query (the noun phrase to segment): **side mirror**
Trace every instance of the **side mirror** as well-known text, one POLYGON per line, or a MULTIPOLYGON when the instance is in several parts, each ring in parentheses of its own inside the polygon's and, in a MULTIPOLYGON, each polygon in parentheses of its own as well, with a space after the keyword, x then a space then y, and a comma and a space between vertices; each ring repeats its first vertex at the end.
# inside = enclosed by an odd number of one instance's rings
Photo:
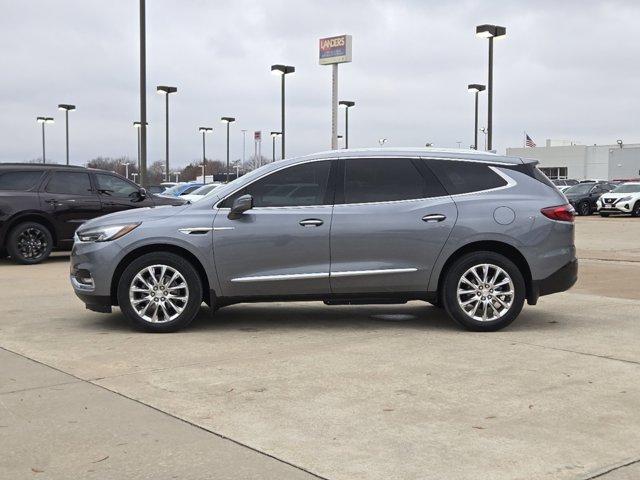
POLYGON ((232 220, 240 218, 244 212, 253 208, 253 196, 246 194, 248 195, 243 195, 235 199, 228 215, 228 218, 232 220))
POLYGON ((138 192, 139 197, 141 200, 146 198, 148 196, 147 192, 145 188, 140 188, 138 192))

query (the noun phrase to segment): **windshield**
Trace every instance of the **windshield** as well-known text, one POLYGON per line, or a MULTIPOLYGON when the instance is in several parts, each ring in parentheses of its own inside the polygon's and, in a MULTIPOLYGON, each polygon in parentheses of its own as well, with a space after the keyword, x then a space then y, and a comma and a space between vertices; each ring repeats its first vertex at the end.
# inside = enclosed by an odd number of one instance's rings
POLYGON ((178 193, 178 191, 184 186, 182 185, 175 185, 175 186, 168 188, 162 193, 167 194, 173 194, 178 193))
POLYGON ((210 185, 205 185, 198 188, 192 192, 191 191, 191 195, 195 195, 202 196, 207 194, 211 191, 219 186, 219 184, 208 184, 210 185))
POLYGON ((635 193, 640 192, 640 184, 622 184, 624 185, 620 185, 611 191, 610 193, 635 193))
POLYGON ((588 193, 594 185, 593 183, 583 183, 581 184, 575 185, 564 191, 565 194, 581 194, 588 193))

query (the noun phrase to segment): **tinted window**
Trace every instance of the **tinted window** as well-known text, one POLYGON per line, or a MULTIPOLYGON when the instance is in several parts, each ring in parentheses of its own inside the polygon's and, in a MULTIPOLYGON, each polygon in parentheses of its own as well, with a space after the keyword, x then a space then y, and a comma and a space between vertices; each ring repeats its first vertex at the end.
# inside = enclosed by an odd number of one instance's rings
POLYGON ((7 190, 26 191, 35 186, 44 172, 40 170, 30 170, 28 171, 11 171, 0 173, 0 190, 7 190))
MULTIPOLYGON (((345 203, 362 203, 394 201, 424 198, 438 196, 445 194, 439 182, 434 178, 427 180, 414 165, 411 159, 376 158, 372 159, 346 159, 345 164, 345 203)), ((431 172, 424 172, 432 177, 431 172)))
POLYGON ((96 174, 97 181, 99 190, 102 194, 115 197, 131 197, 139 191, 139 188, 135 185, 123 179, 107 174, 96 174))
POLYGON ((91 187, 89 175, 88 173, 80 172, 75 172, 59 171, 54 173, 45 190, 49 193, 73 195, 91 195, 91 187))
POLYGON ((320 161, 318 162, 311 162, 286 168, 271 174, 249 185, 225 200, 221 206, 230 207, 238 196, 250 193, 253 197, 255 207, 307 206, 327 204, 326 195, 331 161, 320 161))
POLYGON ((507 182, 495 172, 489 168, 489 165, 477 162, 434 160, 428 162, 430 166, 450 194, 459 194, 486 190, 501 187, 507 185, 507 182))
POLYGON ((182 195, 186 195, 191 193, 200 188, 200 185, 195 185, 187 187, 184 191, 183 191, 179 194, 182 195))

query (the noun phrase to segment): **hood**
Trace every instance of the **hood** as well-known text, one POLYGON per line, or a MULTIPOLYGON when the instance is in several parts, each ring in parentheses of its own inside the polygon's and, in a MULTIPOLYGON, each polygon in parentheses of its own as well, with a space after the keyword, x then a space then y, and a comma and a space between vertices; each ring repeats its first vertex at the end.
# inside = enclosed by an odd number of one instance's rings
POLYGON ((89 227, 93 227, 105 225, 111 225, 121 223, 129 223, 162 220, 178 214, 188 208, 189 204, 178 206, 163 206, 139 208, 117 212, 93 219, 82 224, 82 229, 89 227))

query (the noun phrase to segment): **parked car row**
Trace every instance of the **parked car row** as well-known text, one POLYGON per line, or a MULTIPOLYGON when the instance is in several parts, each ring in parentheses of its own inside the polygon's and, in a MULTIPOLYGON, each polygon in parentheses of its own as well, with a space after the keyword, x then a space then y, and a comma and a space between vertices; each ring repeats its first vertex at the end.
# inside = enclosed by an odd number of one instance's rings
POLYGON ((606 218, 612 214, 629 214, 634 217, 640 217, 640 181, 627 182, 619 180, 610 181, 594 180, 584 180, 580 182, 573 180, 554 180, 553 182, 560 191, 565 194, 570 203, 575 209, 578 215, 590 215, 596 212, 606 218))

